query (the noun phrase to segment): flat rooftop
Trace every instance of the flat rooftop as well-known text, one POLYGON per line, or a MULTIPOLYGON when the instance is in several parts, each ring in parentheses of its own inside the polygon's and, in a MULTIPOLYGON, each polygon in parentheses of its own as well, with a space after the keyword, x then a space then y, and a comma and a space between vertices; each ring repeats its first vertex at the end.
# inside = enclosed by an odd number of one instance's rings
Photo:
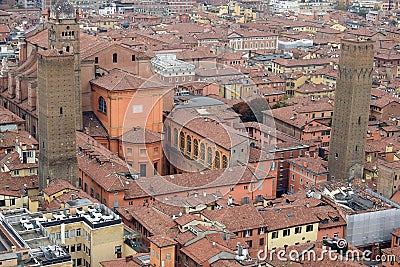
POLYGON ((24 213, 23 209, 18 210, 8 211, 3 214, 6 219, 21 236, 31 239, 31 231, 42 227, 48 227, 58 225, 62 223, 72 223, 82 221, 88 224, 92 229, 121 223, 120 217, 104 205, 100 204, 93 204, 90 200, 83 198, 85 199, 80 199, 68 201, 66 206, 71 209, 65 209, 48 212, 42 212, 30 213, 26 209, 24 213))
POLYGON ((71 256, 59 246, 52 236, 46 231, 41 224, 44 219, 43 215, 31 214, 27 209, 19 209, 12 211, 6 211, 0 215, 1 230, 0 233, 0 252, 5 252, 0 254, 4 258, 13 259, 13 252, 8 252, 12 246, 18 244, 19 248, 24 248, 30 251, 30 259, 18 263, 24 266, 38 265, 42 266, 51 265, 57 263, 67 262, 71 261, 71 256))
POLYGON ((399 208, 400 206, 388 199, 376 193, 369 189, 367 185, 358 179, 354 179, 351 183, 340 181, 333 181, 327 182, 321 192, 326 196, 333 200, 346 214, 354 214, 397 208, 399 208))

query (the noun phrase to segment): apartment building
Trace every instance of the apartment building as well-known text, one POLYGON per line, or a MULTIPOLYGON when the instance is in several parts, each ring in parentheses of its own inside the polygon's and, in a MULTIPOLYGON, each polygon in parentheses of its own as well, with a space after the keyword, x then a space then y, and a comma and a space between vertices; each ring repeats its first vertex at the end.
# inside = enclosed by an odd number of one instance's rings
POLYGON ((33 244, 42 242, 40 238, 34 233, 41 231, 45 234, 46 238, 52 241, 54 246, 60 251, 62 251, 69 262, 70 266, 100 266, 101 261, 122 257, 124 241, 124 231, 123 224, 118 216, 105 206, 100 204, 94 204, 87 198, 66 201, 64 209, 52 211, 31 213, 24 209, 17 212, 11 211, 6 212, 6 219, 19 233, 24 238, 33 244), (39 242, 35 242, 36 237, 39 242))
MULTIPOLYGON (((289 107, 291 106, 272 110, 272 112, 264 112, 264 124, 268 125, 273 120, 278 130, 285 133, 290 135, 300 140, 318 140, 322 141, 322 147, 328 147, 330 139, 330 133, 331 129, 328 125, 323 123, 315 118, 315 113, 311 114, 311 118, 304 114, 298 112, 295 107, 289 107)), ((329 116, 331 114, 321 113, 325 116, 329 116)))
POLYGON ((276 208, 272 210, 265 210, 260 213, 268 226, 268 230, 266 244, 267 249, 274 249, 292 245, 297 245, 301 243, 309 243, 317 240, 319 219, 312 213, 311 209, 304 207, 295 207, 283 208, 276 208))
POLYGON ((306 157, 290 159, 288 161, 290 165, 289 170, 289 186, 288 191, 293 193, 303 188, 311 188, 316 185, 326 183, 329 173, 327 167, 327 162, 319 158, 315 154, 315 157, 306 156, 306 157))
POLYGON ((152 66, 154 71, 159 75, 160 80, 169 84, 173 85, 185 83, 194 81, 195 75, 195 65, 185 62, 176 58, 176 54, 168 53, 158 53, 151 61, 152 66))
POLYGON ((277 73, 275 74, 284 73, 292 73, 298 71, 306 72, 306 73, 317 69, 321 69, 331 65, 331 59, 327 58, 311 59, 290 59, 278 58, 272 61, 272 72, 277 73))
POLYGON ((71 255, 58 243, 53 239, 49 233, 40 223, 41 214, 36 214, 28 220, 24 217, 29 213, 25 208, 4 211, 0 216, 0 235, 2 246, 2 257, 0 260, 1 266, 38 266, 61 267, 73 267, 73 263, 71 259, 71 255))

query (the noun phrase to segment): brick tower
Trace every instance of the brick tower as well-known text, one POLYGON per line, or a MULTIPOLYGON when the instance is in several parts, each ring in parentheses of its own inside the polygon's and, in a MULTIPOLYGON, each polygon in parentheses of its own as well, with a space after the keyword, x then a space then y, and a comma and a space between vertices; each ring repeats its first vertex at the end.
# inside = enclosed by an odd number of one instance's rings
POLYGON ((366 40, 342 40, 338 77, 336 85, 334 111, 328 163, 331 180, 342 180, 346 181, 355 177, 362 177, 363 174, 367 128, 369 117, 370 98, 371 94, 373 62, 374 56, 373 42, 366 40))
POLYGON ((74 75, 75 81, 76 113, 76 130, 82 130, 82 107, 81 94, 82 96, 81 87, 80 74, 81 70, 80 65, 81 60, 80 57, 80 41, 79 18, 78 12, 75 9, 67 0, 60 0, 53 5, 50 9, 50 14, 48 24, 48 43, 49 49, 55 49, 74 54, 74 75))
POLYGON ((38 112, 39 146, 40 150, 39 159, 39 183, 40 189, 45 188, 49 180, 54 179, 65 179, 76 185, 78 173, 78 167, 76 155, 76 138, 75 123, 76 125, 75 94, 74 63, 74 54, 58 50, 52 49, 39 52, 38 61, 38 112))

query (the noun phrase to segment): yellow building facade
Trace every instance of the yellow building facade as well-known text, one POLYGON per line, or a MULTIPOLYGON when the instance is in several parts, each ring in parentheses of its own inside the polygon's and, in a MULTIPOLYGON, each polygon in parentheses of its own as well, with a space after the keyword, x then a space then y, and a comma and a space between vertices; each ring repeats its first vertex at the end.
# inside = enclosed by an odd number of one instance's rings
POLYGON ((318 230, 318 223, 312 223, 314 224, 303 225, 281 229, 273 231, 267 233, 267 246, 268 250, 271 249, 282 248, 286 246, 290 246, 309 242, 313 242, 317 240, 318 230))

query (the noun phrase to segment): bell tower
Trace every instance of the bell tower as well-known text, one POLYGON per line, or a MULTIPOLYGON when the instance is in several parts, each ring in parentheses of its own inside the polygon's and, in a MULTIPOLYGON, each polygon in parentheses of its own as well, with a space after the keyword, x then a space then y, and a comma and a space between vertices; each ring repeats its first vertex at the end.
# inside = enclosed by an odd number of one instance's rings
POLYGON ((79 17, 78 11, 66 0, 60 0, 50 7, 50 14, 48 24, 48 48, 70 53, 74 56, 74 81, 76 104, 75 103, 76 115, 76 130, 82 130, 82 104, 81 95, 82 97, 80 75, 81 69, 80 64, 81 60, 80 55, 80 40, 79 17))

